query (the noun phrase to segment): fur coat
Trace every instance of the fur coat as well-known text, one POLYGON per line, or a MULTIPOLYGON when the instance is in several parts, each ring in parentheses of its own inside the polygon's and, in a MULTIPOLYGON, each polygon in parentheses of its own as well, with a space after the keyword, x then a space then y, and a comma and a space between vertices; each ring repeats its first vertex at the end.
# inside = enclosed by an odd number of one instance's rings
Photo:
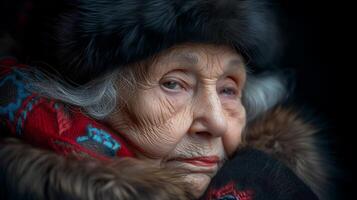
MULTIPOLYGON (((116 160, 111 163, 104 163, 98 160, 84 159, 79 160, 70 156, 64 157, 51 152, 28 145, 16 139, 2 137, 0 145, 0 199, 122 199, 191 199, 184 185, 180 180, 180 173, 157 168, 150 164, 130 158, 116 160)), ((325 163, 319 149, 317 139, 318 129, 307 121, 297 112, 292 109, 279 106, 272 109, 247 125, 246 129, 243 135, 241 148, 248 147, 259 150, 281 161, 287 166, 308 186, 322 199, 325 199, 325 188, 328 176, 325 163)))

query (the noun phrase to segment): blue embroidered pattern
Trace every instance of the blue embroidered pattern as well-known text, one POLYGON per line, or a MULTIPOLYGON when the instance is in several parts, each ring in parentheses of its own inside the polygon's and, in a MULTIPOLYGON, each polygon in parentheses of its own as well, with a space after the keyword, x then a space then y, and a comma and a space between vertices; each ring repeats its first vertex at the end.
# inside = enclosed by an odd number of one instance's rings
POLYGON ((33 109, 34 105, 36 105, 39 101, 40 97, 36 96, 37 97, 32 98, 28 103, 24 109, 22 110, 20 115, 16 124, 16 131, 17 135, 21 135, 22 133, 22 128, 25 121, 27 117, 27 114, 33 109))
POLYGON ((85 143, 92 142, 96 142, 94 143, 99 144, 109 150, 109 153, 107 153, 111 156, 115 156, 117 151, 120 149, 121 145, 115 139, 111 137, 111 135, 106 132, 105 131, 94 127, 90 124, 87 127, 87 135, 85 136, 79 136, 76 140, 78 143, 83 145, 86 146, 85 143))
POLYGON ((16 90, 16 97, 14 101, 4 106, 0 106, 0 115, 7 115, 10 122, 14 122, 15 118, 15 114, 17 110, 21 107, 23 100, 27 98, 30 94, 27 90, 27 85, 22 81, 22 77, 23 78, 21 73, 14 69, 12 74, 11 74, 0 80, 0 87, 5 85, 8 82, 14 86, 15 86, 16 90))
POLYGON ((218 199, 216 200, 239 200, 239 197, 237 197, 237 198, 232 195, 226 195, 222 197, 221 197, 218 199))

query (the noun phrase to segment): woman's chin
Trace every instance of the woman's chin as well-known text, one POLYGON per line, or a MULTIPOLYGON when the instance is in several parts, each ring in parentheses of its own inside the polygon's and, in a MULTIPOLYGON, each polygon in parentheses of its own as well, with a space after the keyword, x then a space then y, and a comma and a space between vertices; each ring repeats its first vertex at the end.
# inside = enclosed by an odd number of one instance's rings
POLYGON ((185 177, 185 181, 190 184, 190 193, 196 198, 200 197, 205 191, 209 184, 211 180, 211 178, 209 175, 201 173, 192 173, 194 174, 189 174, 185 177))

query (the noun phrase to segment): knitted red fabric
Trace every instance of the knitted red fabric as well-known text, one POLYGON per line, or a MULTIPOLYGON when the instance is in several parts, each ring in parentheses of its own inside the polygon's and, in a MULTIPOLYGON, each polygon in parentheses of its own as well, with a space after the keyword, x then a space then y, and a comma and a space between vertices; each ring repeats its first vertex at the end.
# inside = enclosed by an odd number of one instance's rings
POLYGON ((116 157, 133 157, 134 155, 122 137, 102 124, 82 113, 79 108, 68 106, 56 100, 45 98, 28 91, 29 84, 24 81, 24 75, 21 71, 22 68, 26 68, 26 65, 19 65, 14 58, 0 59, 0 95, 2 99, 0 102, 0 116, 1 124, 9 130, 13 136, 20 138, 32 145, 52 150, 62 155, 74 154, 80 157, 91 157, 103 160, 107 160, 116 157))

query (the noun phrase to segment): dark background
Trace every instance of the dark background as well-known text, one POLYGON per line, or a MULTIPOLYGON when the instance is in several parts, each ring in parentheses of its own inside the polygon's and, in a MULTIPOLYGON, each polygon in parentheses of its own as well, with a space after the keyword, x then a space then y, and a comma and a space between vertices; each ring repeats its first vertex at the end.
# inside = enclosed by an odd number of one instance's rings
POLYGON ((313 115, 320 116, 320 124, 323 128, 323 138, 329 141, 328 148, 329 155, 333 158, 336 169, 334 172, 336 187, 334 194, 338 199, 355 199, 353 197, 356 192, 354 181, 356 178, 356 157, 355 152, 357 138, 355 129, 356 119, 354 102, 356 89, 351 87, 356 85, 352 83, 355 79, 354 74, 356 52, 353 42, 352 31, 357 24, 355 21, 353 24, 353 16, 352 6, 342 2, 316 1, 282 0, 280 3, 282 10, 282 19, 283 29, 286 34, 285 50, 283 56, 282 66, 294 69, 296 73, 295 104, 299 105, 310 110, 313 115))
MULTIPOLYGON (((314 116, 319 116, 319 123, 323 129, 322 136, 327 142, 327 149, 337 169, 333 172, 336 188, 331 192, 339 199, 352 198, 354 193, 353 181, 357 178, 355 170, 357 166, 354 161, 356 152, 354 149, 357 137, 354 128, 356 116, 354 102, 356 89, 352 89, 354 77, 354 73, 356 55, 353 43, 352 30, 357 23, 353 23, 353 15, 355 11, 351 11, 353 7, 342 2, 287 0, 271 0, 272 4, 279 7, 279 18, 283 32, 282 37, 284 49, 280 64, 283 68, 292 69, 295 73, 296 81, 295 94, 290 100, 299 108, 309 111, 314 116)), ((41 52, 36 49, 36 41, 47 31, 41 31, 35 35, 28 35, 35 30, 43 30, 42 25, 28 25, 31 20, 41 20, 44 24, 61 9, 61 0, 21 0, 17 1, 1 0, 0 5, 0 37, 12 37, 16 41, 0 40, 0 49, 10 43, 17 43, 17 48, 10 48, 12 52, 25 62, 32 59, 28 55, 35 53, 41 54, 46 52, 41 52)))

